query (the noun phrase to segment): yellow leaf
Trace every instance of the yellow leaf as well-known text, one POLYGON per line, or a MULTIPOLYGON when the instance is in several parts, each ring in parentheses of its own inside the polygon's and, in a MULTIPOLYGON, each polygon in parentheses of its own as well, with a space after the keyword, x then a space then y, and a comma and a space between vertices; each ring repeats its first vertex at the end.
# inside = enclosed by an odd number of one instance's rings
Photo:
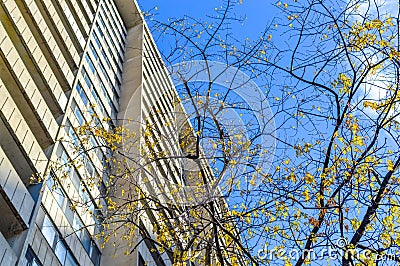
POLYGON ((311 173, 307 172, 305 176, 305 180, 307 184, 313 183, 314 182, 314 178, 312 174, 311 176, 311 173))
POLYGON ((302 193, 306 202, 310 200, 311 198, 309 192, 309 190, 306 190, 303 192, 302 193))
POLYGON ((387 167, 388 171, 393 171, 394 169, 394 165, 392 160, 388 160, 387 163, 387 167))

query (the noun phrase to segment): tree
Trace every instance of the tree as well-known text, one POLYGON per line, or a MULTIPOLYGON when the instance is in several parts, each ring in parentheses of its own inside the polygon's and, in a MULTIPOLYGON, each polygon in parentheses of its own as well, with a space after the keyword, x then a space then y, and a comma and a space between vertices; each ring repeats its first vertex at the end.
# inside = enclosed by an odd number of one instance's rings
MULTIPOLYGON (((282 155, 293 159, 283 170, 277 171, 278 177, 291 180, 284 190, 287 194, 282 201, 310 223, 304 224, 287 224, 293 233, 287 237, 306 254, 322 246, 329 246, 340 238, 346 240, 346 244, 339 247, 343 249, 342 265, 375 264, 374 256, 351 256, 351 252, 367 251, 372 254, 394 254, 398 242, 397 219, 393 217, 397 210, 398 179, 395 175, 399 165, 398 142, 398 69, 399 65, 398 32, 398 9, 394 17, 384 10, 386 6, 375 1, 364 2, 356 1, 330 2, 311 1, 288 6, 284 4, 280 8, 288 17, 289 48, 285 51, 275 47, 275 57, 270 57, 265 65, 268 73, 275 69, 275 75, 284 76, 287 81, 282 91, 294 100, 287 100, 285 104, 291 106, 293 111, 285 115, 285 124, 295 126, 291 133, 280 140, 287 146, 282 155), (299 179, 295 183, 292 178, 299 179)), ((299 258, 295 265, 302 265, 307 259, 299 258)))
POLYGON ((163 22, 149 19, 151 27, 158 35, 155 40, 171 42, 171 52, 163 55, 163 60, 169 66, 181 98, 174 95, 171 100, 173 112, 164 112, 156 105, 144 121, 133 121, 109 131, 107 127, 93 126, 93 121, 75 129, 83 145, 76 148, 77 154, 87 154, 96 149, 109 150, 108 166, 99 172, 112 173, 104 194, 98 195, 107 201, 102 232, 105 243, 115 234, 126 240, 128 253, 136 248, 134 241, 138 228, 142 241, 152 242, 155 254, 165 253, 178 265, 190 260, 205 266, 216 261, 221 265, 266 264, 304 265, 311 262, 323 264, 328 258, 333 264, 352 265, 372 265, 400 261, 396 251, 400 243, 399 219, 399 183, 398 170, 400 163, 399 142, 399 14, 397 5, 393 16, 380 1, 338 1, 298 0, 291 3, 278 2, 275 7, 280 12, 257 40, 237 40, 233 28, 243 21, 233 14, 239 3, 226 1, 207 22, 188 17, 163 22), (239 90, 254 81, 264 92, 244 97, 239 90), (162 131, 156 122, 171 119, 170 124, 163 125, 170 130, 162 131), (100 146, 85 146, 93 136, 100 146), (240 118, 221 115, 227 110, 234 112, 240 118), (182 103, 192 117, 184 115, 182 103), (231 78, 223 86, 221 80, 227 77, 231 78), (195 72, 192 64, 184 63, 197 61, 195 72), (215 60, 226 67, 216 67, 215 60), (330 253, 331 249, 337 250, 340 255, 330 253), (271 109, 275 123, 270 119, 271 109), (378 261, 389 256, 391 260, 378 261))

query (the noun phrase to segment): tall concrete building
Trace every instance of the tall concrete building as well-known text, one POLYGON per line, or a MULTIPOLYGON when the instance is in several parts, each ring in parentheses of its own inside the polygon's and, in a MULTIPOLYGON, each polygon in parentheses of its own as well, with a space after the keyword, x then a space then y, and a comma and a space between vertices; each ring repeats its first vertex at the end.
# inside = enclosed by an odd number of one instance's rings
POLYGON ((0 265, 143 265, 146 260, 149 265, 168 265, 168 259, 158 258, 157 263, 154 256, 144 244, 138 247, 137 254, 123 261, 113 263, 112 252, 104 253, 95 235, 101 230, 97 203, 93 200, 101 191, 101 187, 89 188, 85 181, 87 176, 96 176, 98 167, 104 164, 107 154, 100 150, 83 155, 84 167, 79 168, 69 163, 73 154, 70 148, 80 143, 73 129, 91 120, 94 113, 99 119, 112 118, 107 126, 111 128, 117 125, 117 117, 129 111, 132 116, 142 116, 152 98, 161 99, 162 108, 170 108, 170 101, 176 93, 166 71, 163 66, 153 40, 135 2, 131 0, 0 0, 0 153, 0 265), (34 175, 48 177, 44 182, 30 182, 34 175), (88 204, 84 207, 70 205, 77 200, 88 204), (57 169, 52 162, 58 162, 65 166, 63 170, 57 169))

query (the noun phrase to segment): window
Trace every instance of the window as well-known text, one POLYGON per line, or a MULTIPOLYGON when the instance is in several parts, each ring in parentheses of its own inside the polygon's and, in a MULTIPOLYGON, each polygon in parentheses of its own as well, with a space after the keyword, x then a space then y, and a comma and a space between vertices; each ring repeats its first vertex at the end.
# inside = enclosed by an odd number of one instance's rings
POLYGON ((99 49, 100 48, 101 50, 101 46, 102 47, 100 42, 98 38, 96 33, 95 32, 94 30, 93 32, 93 37, 99 49))
POLYGON ((75 101, 73 101, 71 105, 72 110, 75 115, 75 116, 81 126, 84 122, 84 118, 82 113, 77 105, 75 101))
POLYGON ((101 50, 102 55, 104 59, 105 60, 107 65, 110 70, 111 68, 111 64, 106 54, 105 54, 104 50, 101 50))
MULTIPOLYGON (((66 202, 62 208, 77 237, 79 238, 82 245, 91 259, 95 265, 99 265, 101 256, 100 251, 97 247, 96 243, 92 239, 89 232, 82 221, 80 217, 76 212, 71 209, 71 202, 68 198, 64 198, 63 202, 66 202)), ((75 260, 67 247, 65 242, 62 237, 56 229, 53 223, 48 215, 44 213, 44 218, 42 226, 42 233, 45 238, 51 247, 54 251, 57 257, 60 261, 62 265, 69 265, 73 266, 77 265, 75 260)), ((85 197, 89 197, 87 193, 84 193, 85 197)), ((27 264, 30 265, 41 265, 39 264, 27 264)), ((99 215, 95 211, 94 214, 99 215)), ((96 225, 98 221, 96 218, 96 225)))
POLYGON ((42 233, 45 238, 49 244, 52 248, 54 247, 55 235, 56 237, 57 233, 49 217, 46 215, 44 218, 44 220, 42 228, 42 233))
POLYGON ((94 57, 96 60, 97 62, 99 58, 97 53, 93 45, 92 44, 91 42, 90 45, 89 44, 92 53, 94 57))
POLYGON ((80 178, 78 173, 76 169, 74 167, 72 173, 70 177, 73 184, 76 189, 79 190, 79 188, 81 184, 80 178))
POLYGON ((64 148, 62 145, 59 145, 57 149, 57 154, 60 159, 61 164, 64 166, 65 171, 69 173, 70 171, 69 161, 69 157, 64 148))
POLYGON ((29 246, 25 255, 26 262, 25 265, 28 266, 42 266, 42 264, 39 260, 34 252, 30 246, 29 246))
POLYGON ((72 209, 72 204, 70 200, 68 198, 66 201, 66 205, 64 211, 64 213, 68 221, 71 223, 73 222, 74 212, 72 209))
POLYGON ((62 207, 63 209, 64 199, 65 201, 65 196, 60 187, 59 188, 59 184, 54 181, 54 175, 55 174, 51 173, 47 181, 47 185, 49 188, 53 196, 57 202, 61 209, 62 207))
POLYGON ((53 196, 57 202, 59 206, 64 213, 67 219, 71 224, 72 222, 74 213, 71 208, 72 204, 70 200, 66 197, 60 186, 57 182, 54 181, 54 174, 53 171, 47 181, 47 185, 52 193, 53 196))
POLYGON ((100 259, 101 255, 100 251, 97 247, 95 243, 92 240, 91 244, 90 255, 92 262, 96 265, 100 265, 100 259))
MULTIPOLYGON (((108 83, 110 83, 108 74, 104 68, 104 67, 100 60, 99 56, 94 47, 92 43, 92 41, 89 46, 91 50, 91 52, 96 61, 95 63, 100 69, 108 83)), ((86 61, 90 60, 90 63, 93 74, 94 72, 94 67, 93 63, 90 59, 90 58, 86 61)), ((105 60, 108 60, 104 53, 104 52, 101 46, 100 49, 103 55, 104 58, 105 56, 105 60)), ((106 61, 107 64, 109 64, 109 63, 110 62, 106 61)), ((85 56, 88 57, 88 55, 85 56)), ((100 79, 99 82, 101 82, 100 79)), ((110 64, 109 66, 110 69, 110 64)))
MULTIPOLYGON (((95 91, 97 90, 92 90, 92 95, 95 99, 96 103, 100 110, 101 114, 103 114, 105 117, 107 114, 104 109, 104 107, 97 92, 95 91)), ((100 82, 100 86, 102 86, 102 82, 100 82)))
POLYGON ((85 56, 86 62, 88 63, 90 70, 91 68, 92 73, 96 72, 95 71, 95 69, 92 61, 88 55, 87 53, 85 56))
POLYGON ((71 254, 72 253, 68 252, 66 258, 65 257, 65 261, 64 265, 67 266, 75 266, 76 264, 75 260, 71 254))
POLYGON ((73 227, 84 248, 90 257, 94 265, 99 265, 100 261, 100 258, 101 254, 94 241, 92 240, 88 231, 84 226, 82 221, 79 216, 75 213, 75 215, 73 223, 73 227))
POLYGON ((104 35, 104 34, 100 27, 98 23, 96 21, 96 27, 99 32, 100 35, 103 39, 104 35))
POLYGON ((92 85, 92 83, 90 79, 87 74, 86 70, 83 68, 82 69, 82 75, 86 83, 88 88, 91 89, 92 85))
POLYGON ((81 238, 80 237, 83 246, 84 246, 85 249, 88 253, 90 256, 91 239, 89 233, 86 229, 82 229, 81 238))
POLYGON ((86 94, 81 86, 79 82, 78 82, 76 86, 76 88, 85 106, 88 104, 88 100, 86 94))
POLYGON ((99 16, 100 22, 101 24, 103 29, 106 29, 106 27, 103 19, 101 15, 99 16))
POLYGON ((119 13, 116 7, 114 2, 112 1, 107 1, 109 2, 109 6, 111 6, 115 18, 114 21, 118 21, 118 24, 119 26, 122 30, 122 35, 125 35, 126 33, 126 31, 124 27, 122 26, 124 25, 122 21, 122 19, 119 15, 119 13))
POLYGON ((68 119, 66 121, 65 131, 70 138, 72 142, 75 147, 78 147, 79 143, 79 140, 72 126, 72 125, 68 119))
POLYGON ((111 100, 109 96, 103 83, 100 83, 101 90, 109 105, 111 106, 112 104, 111 100))
POLYGON ((101 71, 103 74, 103 75, 107 81, 108 84, 110 84, 110 81, 108 75, 101 62, 98 62, 98 66, 99 66, 101 71))
MULTIPOLYGON (((59 205, 64 212, 67 219, 71 225, 77 237, 79 238, 82 245, 93 262, 97 266, 100 262, 100 252, 96 244, 92 239, 89 232, 85 226, 77 212, 72 210, 71 206, 72 206, 71 202, 65 195, 61 188, 56 186, 52 176, 48 180, 47 184, 54 194, 57 189, 57 194, 61 195, 57 201, 59 205)), ((42 234, 54 251, 61 264, 73 266, 78 265, 67 247, 65 242, 48 215, 42 211, 44 215, 42 227, 42 234)), ((96 215, 100 215, 94 210, 94 205, 89 195, 86 191, 83 186, 78 188, 84 203, 85 201, 89 205, 89 209, 93 209, 93 217, 95 220, 95 226, 98 222, 96 215)), ((28 264, 32 266, 37 264, 28 264)), ((73 173, 77 173, 74 169, 73 173)))
POLYGON ((83 224, 78 215, 74 215, 73 223, 72 226, 75 232, 79 239, 80 238, 81 240, 81 235, 82 231, 81 229, 83 226, 83 224))
POLYGON ((54 250, 57 257, 60 261, 62 265, 64 265, 66 254, 67 256, 67 249, 65 245, 62 240, 58 236, 55 248, 54 250))

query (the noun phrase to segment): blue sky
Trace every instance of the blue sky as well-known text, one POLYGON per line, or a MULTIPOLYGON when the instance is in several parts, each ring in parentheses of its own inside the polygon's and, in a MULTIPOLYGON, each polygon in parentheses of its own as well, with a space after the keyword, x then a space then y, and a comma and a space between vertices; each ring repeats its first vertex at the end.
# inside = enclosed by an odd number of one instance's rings
MULTIPOLYGON (((279 12, 275 1, 265 0, 243 0, 241 4, 239 4, 239 0, 232 0, 236 3, 229 17, 244 18, 244 22, 233 24, 232 33, 233 37, 238 40, 239 43, 243 43, 248 37, 251 41, 257 40, 261 35, 265 29, 266 25, 270 25, 272 22, 272 18, 276 16, 276 12, 279 12)), ((174 18, 178 19, 187 16, 191 17, 197 20, 204 20, 209 22, 216 21, 207 17, 217 15, 216 9, 222 9, 224 1, 220 0, 212 1, 195 1, 173 0, 169 1, 161 0, 151 0, 153 1, 138 0, 140 6, 143 12, 149 11, 150 13, 155 14, 154 19, 167 23, 169 18, 174 18)), ((154 38, 160 51, 165 54, 169 54, 170 46, 165 42, 157 42, 158 38, 154 38)), ((152 26, 150 22, 148 26, 152 26)))
MULTIPOLYGON (((257 38, 264 29, 266 24, 270 23, 275 14, 278 10, 275 5, 276 1, 264 0, 243 0, 242 4, 236 6, 234 12, 236 16, 246 19, 244 24, 233 29, 234 34, 237 38, 242 39, 248 38, 252 39, 257 38)), ((215 8, 219 8, 223 2, 222 0, 212 1, 199 1, 172 0, 168 1, 164 0, 138 0, 139 5, 143 11, 150 10, 155 7, 159 10, 151 12, 157 13, 156 19, 164 21, 171 17, 180 18, 186 15, 199 19, 207 19, 207 15, 211 15, 215 14, 215 8)), ((167 47, 163 47, 162 43, 157 43, 160 50, 167 49, 167 47)))

